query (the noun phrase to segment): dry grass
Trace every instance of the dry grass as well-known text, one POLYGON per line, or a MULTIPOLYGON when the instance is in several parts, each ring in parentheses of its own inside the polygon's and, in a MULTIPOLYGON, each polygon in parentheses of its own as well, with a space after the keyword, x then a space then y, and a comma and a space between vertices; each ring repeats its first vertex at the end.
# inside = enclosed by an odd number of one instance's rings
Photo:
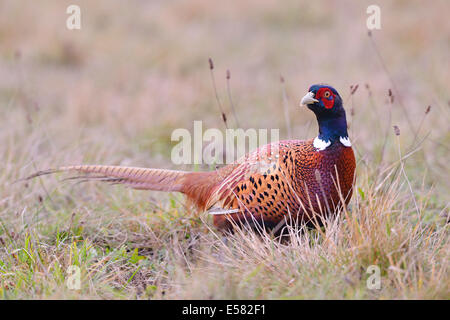
POLYGON ((142 298, 169 299, 173 298, 328 299, 450 299, 448 222, 450 194, 449 151, 449 77, 450 25, 442 22, 437 33, 436 21, 447 21, 448 3, 440 0, 425 8, 420 1, 379 2, 382 12, 382 30, 373 32, 374 47, 365 29, 366 7, 373 2, 315 2, 241 1, 232 6, 210 1, 141 2, 79 1, 82 11, 82 31, 65 30, 65 9, 71 1, 42 1, 34 3, 8 0, 0 2, 0 152, 2 163, 0 174, 0 296, 4 298, 142 298), (358 161, 354 195, 348 211, 341 212, 320 230, 303 228, 289 229, 287 241, 243 231, 224 238, 211 226, 210 216, 187 213, 180 196, 130 190, 117 186, 60 182, 61 176, 37 179, 26 184, 12 182, 35 171, 64 164, 95 163, 174 168, 170 161, 170 133, 177 127, 192 128, 194 120, 204 120, 204 127, 223 128, 209 74, 208 57, 214 57, 218 93, 230 120, 232 113, 228 99, 226 69, 231 70, 230 88, 237 117, 244 128, 281 128, 281 139, 289 136, 285 120, 289 117, 292 136, 300 139, 315 136, 317 128, 311 113, 297 107, 297 102, 311 83, 326 82, 336 87, 345 99, 351 135, 358 161), (69 290, 65 284, 67 267, 74 264, 81 268, 82 290, 69 290), (368 265, 379 265, 383 283, 380 290, 369 290, 366 285, 368 265), (354 95, 350 95, 350 85, 360 84, 354 95), (400 127, 401 136, 394 135, 393 125, 400 127), (280 85, 280 73, 286 81, 280 85))

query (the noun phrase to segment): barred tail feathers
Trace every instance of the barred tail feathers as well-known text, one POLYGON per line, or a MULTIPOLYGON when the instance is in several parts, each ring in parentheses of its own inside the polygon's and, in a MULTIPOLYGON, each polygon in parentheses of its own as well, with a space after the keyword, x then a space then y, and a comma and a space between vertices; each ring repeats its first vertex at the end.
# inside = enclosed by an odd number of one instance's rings
POLYGON ((40 176, 60 172, 74 172, 84 174, 84 175, 73 177, 70 179, 98 180, 100 181, 126 185, 135 189, 174 192, 180 192, 186 194, 188 200, 199 208, 204 210, 211 194, 218 181, 215 172, 191 172, 162 169, 98 165, 78 165, 74 166, 66 166, 38 172, 26 178, 28 180, 40 176))
POLYGON ((59 172, 74 172, 86 174, 85 175, 73 178, 76 179, 97 180, 127 185, 135 189, 163 191, 181 191, 182 187, 183 179, 188 172, 162 169, 144 168, 118 166, 96 165, 77 165, 75 166, 66 166, 55 169, 38 172, 27 178, 28 179, 43 175, 59 172))

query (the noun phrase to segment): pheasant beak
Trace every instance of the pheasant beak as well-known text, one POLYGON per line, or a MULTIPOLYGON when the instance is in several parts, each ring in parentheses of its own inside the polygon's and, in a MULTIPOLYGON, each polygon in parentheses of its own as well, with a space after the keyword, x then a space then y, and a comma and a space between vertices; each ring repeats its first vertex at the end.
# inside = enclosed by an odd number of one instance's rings
POLYGON ((313 97, 316 95, 312 92, 308 92, 301 100, 300 105, 305 105, 312 104, 316 102, 320 102, 318 100, 313 97))

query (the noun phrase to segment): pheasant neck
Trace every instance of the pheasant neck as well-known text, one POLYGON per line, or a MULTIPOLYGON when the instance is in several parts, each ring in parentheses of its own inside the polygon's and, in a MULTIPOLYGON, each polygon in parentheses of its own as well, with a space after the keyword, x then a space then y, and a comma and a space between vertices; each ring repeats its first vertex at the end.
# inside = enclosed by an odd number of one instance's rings
POLYGON ((339 117, 331 118, 324 118, 322 117, 317 119, 319 126, 319 133, 318 138, 323 141, 333 143, 334 141, 338 141, 342 138, 348 138, 347 125, 345 113, 339 117))

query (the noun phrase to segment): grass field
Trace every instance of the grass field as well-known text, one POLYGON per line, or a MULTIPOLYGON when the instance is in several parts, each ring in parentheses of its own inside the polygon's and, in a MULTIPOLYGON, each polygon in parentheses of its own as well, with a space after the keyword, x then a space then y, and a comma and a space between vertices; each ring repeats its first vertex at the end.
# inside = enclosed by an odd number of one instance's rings
POLYGON ((4 299, 410 299, 450 299, 449 257, 450 149, 450 71, 449 58, 450 46, 449 1, 443 0, 426 5, 421 1, 303 1, 245 0, 234 3, 203 0, 177 1, 75 1, 81 8, 81 30, 66 30, 66 8, 72 1, 44 1, 4 0, 0 1, 0 295, 4 299), (93 163, 208 171, 208 166, 174 166, 170 160, 171 134, 175 128, 192 129, 194 120, 202 120, 204 128, 223 128, 208 65, 210 56, 214 61, 217 90, 232 125, 234 120, 228 98, 226 70, 230 70, 230 90, 240 125, 245 128, 279 128, 281 138, 310 139, 318 134, 313 113, 297 105, 311 84, 321 82, 331 84, 343 95, 357 164, 355 191, 349 207, 321 229, 291 228, 287 241, 243 230, 225 238, 213 227, 211 217, 186 210, 182 195, 130 190, 121 186, 63 181, 64 175, 46 176, 26 182, 14 182, 38 170, 69 164, 93 163), (377 3, 381 9, 381 28, 368 37, 366 7, 377 3), (373 264, 381 268, 381 289, 369 289, 367 268, 373 264), (70 265, 80 267, 82 285, 77 291, 67 286, 70 265), (288 124, 282 108, 288 106, 288 124), (401 135, 396 136, 392 126, 398 126, 401 135), (358 88, 351 96, 350 85, 358 88))

